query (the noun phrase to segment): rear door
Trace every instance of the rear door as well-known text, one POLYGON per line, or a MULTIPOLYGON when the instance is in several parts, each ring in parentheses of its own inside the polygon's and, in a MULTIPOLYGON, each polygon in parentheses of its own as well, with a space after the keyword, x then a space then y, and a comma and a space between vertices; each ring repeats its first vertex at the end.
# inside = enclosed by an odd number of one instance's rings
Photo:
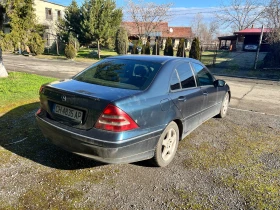
POLYGON ((218 88, 214 86, 214 80, 215 80, 208 70, 203 66, 197 63, 192 63, 192 65, 196 73, 196 79, 198 86, 200 86, 203 96, 203 103, 201 117, 201 121, 205 121, 217 114, 218 106, 217 99, 218 101, 218 88))
POLYGON ((175 67, 173 71, 170 83, 170 97, 175 105, 179 110, 182 116, 182 121, 184 125, 184 134, 192 130, 198 126, 200 122, 200 113, 202 106, 203 100, 203 96, 201 91, 199 87, 197 87, 194 75, 189 63, 188 62, 184 62, 175 67))

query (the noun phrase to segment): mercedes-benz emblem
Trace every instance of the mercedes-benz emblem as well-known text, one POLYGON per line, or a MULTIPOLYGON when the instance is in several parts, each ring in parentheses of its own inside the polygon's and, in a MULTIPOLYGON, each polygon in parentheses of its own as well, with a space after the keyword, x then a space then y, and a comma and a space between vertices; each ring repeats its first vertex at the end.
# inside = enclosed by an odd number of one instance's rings
POLYGON ((67 99, 65 95, 64 95, 62 96, 61 97, 62 101, 66 101, 66 99, 67 99))

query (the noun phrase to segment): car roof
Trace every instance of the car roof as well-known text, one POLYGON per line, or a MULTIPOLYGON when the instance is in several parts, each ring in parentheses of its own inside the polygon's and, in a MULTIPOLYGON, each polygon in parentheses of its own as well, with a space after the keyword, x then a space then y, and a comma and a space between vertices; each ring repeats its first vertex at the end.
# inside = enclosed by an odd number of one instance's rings
POLYGON ((171 56, 167 56, 153 55, 121 55, 119 56, 114 56, 105 58, 108 59, 118 59, 135 60, 146 61, 150 62, 154 62, 163 64, 169 61, 179 60, 183 60, 191 62, 200 63, 199 61, 191 58, 187 58, 171 56))

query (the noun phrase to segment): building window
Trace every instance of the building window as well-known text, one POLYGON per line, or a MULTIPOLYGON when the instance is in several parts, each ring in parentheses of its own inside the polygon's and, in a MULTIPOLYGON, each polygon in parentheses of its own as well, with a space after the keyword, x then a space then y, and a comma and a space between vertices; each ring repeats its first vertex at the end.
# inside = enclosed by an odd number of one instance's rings
POLYGON ((61 18, 61 11, 59 10, 57 10, 57 20, 60 20, 61 18))
POLYGON ((48 20, 52 20, 53 19, 52 14, 52 9, 50 8, 46 8, 46 19, 48 20))

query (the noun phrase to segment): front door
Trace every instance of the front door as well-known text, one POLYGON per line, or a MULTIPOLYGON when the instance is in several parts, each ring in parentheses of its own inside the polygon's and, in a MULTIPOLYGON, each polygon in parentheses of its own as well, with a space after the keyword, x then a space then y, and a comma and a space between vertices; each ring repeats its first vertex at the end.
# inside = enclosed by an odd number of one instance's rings
POLYGON ((170 97, 173 102, 180 112, 182 117, 182 121, 184 125, 183 133, 185 134, 191 131, 195 128, 200 124, 200 114, 203 104, 204 97, 203 96, 200 88, 197 87, 194 75, 189 63, 185 62, 180 64, 174 69, 173 74, 171 79, 170 90, 170 97))

